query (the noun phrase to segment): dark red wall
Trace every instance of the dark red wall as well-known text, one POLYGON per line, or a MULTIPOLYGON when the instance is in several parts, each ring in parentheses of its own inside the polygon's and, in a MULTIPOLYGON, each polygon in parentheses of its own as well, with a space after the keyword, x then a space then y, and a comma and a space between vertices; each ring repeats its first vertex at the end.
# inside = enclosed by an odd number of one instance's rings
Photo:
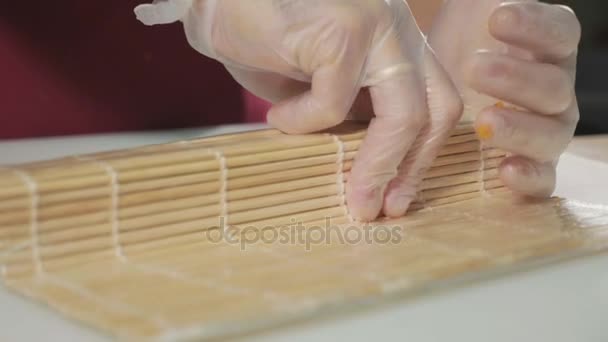
POLYGON ((135 19, 133 8, 143 1, 120 0, 62 0, 58 1, 1 1, 0 6, 0 139, 24 137, 91 133, 98 132, 162 129, 262 120, 264 108, 250 98, 246 99, 240 86, 232 80, 221 65, 198 54, 188 46, 180 24, 151 27, 145 27, 135 19))

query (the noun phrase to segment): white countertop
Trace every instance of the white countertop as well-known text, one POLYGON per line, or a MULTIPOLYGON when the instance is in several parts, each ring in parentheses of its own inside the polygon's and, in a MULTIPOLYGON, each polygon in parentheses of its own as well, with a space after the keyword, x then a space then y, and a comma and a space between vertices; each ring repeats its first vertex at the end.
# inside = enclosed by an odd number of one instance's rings
MULTIPOLYGON (((438 294, 400 302, 388 307, 360 312, 342 317, 283 329, 258 337, 260 341, 302 341, 306 340, 333 341, 340 339, 352 341, 385 340, 434 341, 591 341, 608 342, 608 255, 601 255, 528 272, 521 273, 438 294)), ((263 128, 259 125, 251 126, 242 125, 203 129, 176 130, 163 132, 131 133, 39 139, 0 142, 0 165, 78 154, 117 149, 223 133, 238 130, 263 128)), ((0 286, 0 341, 107 341, 105 337, 69 321, 40 305, 12 294, 0 286)), ((563 157, 558 170, 558 187, 556 195, 582 201, 608 205, 608 164, 567 153, 563 157)))

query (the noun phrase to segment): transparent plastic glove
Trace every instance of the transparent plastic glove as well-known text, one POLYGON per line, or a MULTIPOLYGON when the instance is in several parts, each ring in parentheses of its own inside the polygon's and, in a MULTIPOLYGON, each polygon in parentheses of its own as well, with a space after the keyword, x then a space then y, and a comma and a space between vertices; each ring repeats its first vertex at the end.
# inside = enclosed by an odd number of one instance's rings
POLYGON ((461 114, 461 102, 453 85, 427 45, 412 16, 406 2, 398 0, 194 0, 188 5, 181 1, 168 1, 136 7, 136 14, 141 21, 149 25, 179 20, 183 21, 188 42, 199 52, 224 64, 237 81, 253 93, 274 103, 267 116, 270 124, 285 132, 295 134, 317 131, 332 127, 344 121, 362 88, 368 90, 375 114, 349 177, 347 188, 347 202, 352 215, 357 219, 368 220, 376 218, 382 210, 389 216, 402 216, 415 196, 421 173, 428 168, 461 114))
POLYGON ((440 15, 433 26, 429 41, 443 65, 451 75, 463 97, 465 105, 465 115, 475 121, 479 136, 489 146, 497 147, 512 153, 500 166, 500 176, 504 183, 516 193, 536 197, 550 196, 555 188, 555 169, 559 158, 571 140, 579 118, 579 112, 574 89, 577 53, 581 32, 580 25, 574 13, 567 7, 531 1, 508 2, 497 0, 450 0, 445 3, 440 15))

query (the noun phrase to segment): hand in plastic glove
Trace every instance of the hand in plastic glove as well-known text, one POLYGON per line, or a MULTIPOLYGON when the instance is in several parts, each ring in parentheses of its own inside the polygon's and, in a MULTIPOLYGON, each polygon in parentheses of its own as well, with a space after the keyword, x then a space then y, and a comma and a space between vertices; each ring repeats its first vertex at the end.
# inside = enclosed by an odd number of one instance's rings
POLYGON ((139 20, 149 25, 182 20, 188 40, 197 51, 224 64, 237 81, 253 93, 274 103, 268 115, 268 122, 286 133, 307 133, 332 127, 344 121, 362 88, 368 87, 375 114, 352 170, 347 187, 347 200, 352 216, 367 221, 376 218, 382 209, 388 216, 402 216, 415 196, 421 173, 429 167, 451 130, 459 120, 462 109, 461 101, 452 83, 431 52, 416 24, 406 3, 402 0, 168 0, 140 6, 135 10, 139 20))
POLYGON ((536 197, 550 196, 554 192, 557 161, 571 140, 580 115, 574 90, 577 49, 581 32, 580 24, 570 8, 531 1, 507 2, 496 0, 452 0, 446 2, 432 29, 430 42, 442 64, 450 73, 461 92, 465 105, 465 115, 476 117, 476 125, 479 135, 487 145, 497 147, 512 153, 500 166, 500 176, 504 183, 516 193, 536 197), (513 105, 494 106, 498 99, 513 105))

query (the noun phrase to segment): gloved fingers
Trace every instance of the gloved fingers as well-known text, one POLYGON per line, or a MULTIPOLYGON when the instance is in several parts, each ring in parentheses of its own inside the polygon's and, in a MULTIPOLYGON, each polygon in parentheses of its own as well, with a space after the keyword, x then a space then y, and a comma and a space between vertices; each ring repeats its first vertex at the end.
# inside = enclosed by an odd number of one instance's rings
POLYGON ((563 113, 575 103, 574 80, 568 73, 558 66, 519 59, 505 55, 484 51, 478 51, 473 57, 467 77, 467 84, 477 91, 528 109, 539 114, 554 115, 563 113))
MULTIPOLYGON (((389 64, 384 73, 381 68, 376 75, 383 74, 386 78, 371 86, 370 90, 375 116, 368 129, 367 135, 360 148, 352 169, 347 188, 347 202, 352 215, 357 219, 366 220, 372 220, 376 218, 382 209, 385 191, 388 184, 397 174, 398 168, 421 130, 427 124, 426 88, 423 77, 419 74, 420 70, 412 66, 414 62, 407 59, 404 52, 401 56, 402 64, 389 64)), ((373 57, 383 61, 395 61, 395 55, 400 49, 394 45, 400 43, 395 39, 387 39, 379 52, 373 57)), ((372 64, 381 65, 372 60, 372 64)))
POLYGON ((304 93, 310 89, 310 84, 292 79, 276 73, 248 70, 237 67, 230 66, 226 66, 226 68, 233 78, 242 86, 256 96, 272 103, 278 102, 298 95, 304 93))
POLYGON ((543 162, 551 161, 559 157, 567 147, 570 142, 576 127, 576 121, 564 120, 558 117, 543 116, 500 106, 493 106, 482 111, 477 118, 475 125, 480 139, 487 145, 543 162))
POLYGON ((460 120, 463 109, 462 102, 449 76, 437 60, 431 50, 427 49, 424 68, 428 92, 429 121, 420 134, 399 168, 398 175, 390 182, 385 195, 383 210, 384 214, 389 217, 400 217, 405 215, 412 201, 416 200, 418 186, 426 172, 431 166, 437 155, 449 136, 451 131, 460 120))
POLYGON ((513 156, 505 159, 499 167, 499 175, 502 183, 515 193, 521 195, 539 198, 545 198, 551 196, 555 190, 556 182, 556 164, 554 161, 542 162, 538 162, 522 156, 513 156))
POLYGON ((345 73, 357 73, 357 70, 346 70, 342 64, 321 67, 314 72, 311 89, 301 94, 274 104, 268 113, 267 119, 269 124, 282 131, 291 134, 303 134, 326 129, 335 126, 344 121, 360 88, 358 78, 345 76, 345 73))
POLYGON ((569 7, 536 2, 506 2, 497 8, 490 17, 490 33, 497 39, 511 45, 531 51, 543 61, 552 62, 560 61, 575 55, 581 38, 581 25, 574 12, 569 7))
MULTIPOLYGON (((399 165, 416 138, 418 133, 425 121, 420 114, 409 113, 403 113, 402 116, 378 116, 372 120, 367 131, 367 135, 359 150, 352 169, 347 186, 347 202, 352 216, 360 220, 367 221, 375 219, 381 211, 386 187, 389 182, 396 176, 399 165), (412 120, 407 120, 408 116, 412 120)), ((400 86, 396 84, 386 84, 387 87, 396 87, 389 92, 407 91, 408 86, 400 86)), ((397 103, 394 107, 403 106, 397 103)), ((387 88, 376 91, 386 91, 387 88)), ((385 103, 384 106, 394 106, 385 103)), ((380 94, 375 98, 381 98, 380 94)))
POLYGON ((337 27, 329 28, 324 32, 334 36, 319 43, 318 54, 309 58, 318 65, 312 72, 312 80, 310 90, 304 93, 274 104, 268 114, 267 120, 273 126, 287 133, 299 134, 322 130, 335 126, 345 120, 361 88, 365 62, 370 40, 367 36, 369 32, 351 30, 349 26, 340 27, 340 23, 335 23, 337 27))

